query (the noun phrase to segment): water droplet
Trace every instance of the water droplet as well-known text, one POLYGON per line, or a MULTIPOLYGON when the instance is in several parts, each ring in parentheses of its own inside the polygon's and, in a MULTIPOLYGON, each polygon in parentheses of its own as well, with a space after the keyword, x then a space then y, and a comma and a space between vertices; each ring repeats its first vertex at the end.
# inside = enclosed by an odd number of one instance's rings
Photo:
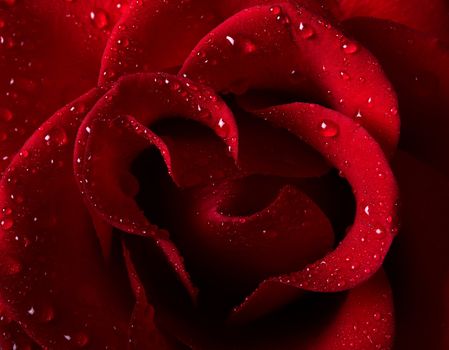
POLYGON ((85 334, 86 333, 80 332, 75 335, 74 336, 74 341, 77 346, 82 347, 86 346, 89 342, 89 337, 85 334))
POLYGON ((89 15, 90 18, 94 25, 99 29, 103 29, 108 26, 109 22, 108 16, 104 10, 98 9, 100 10, 91 11, 89 15))
POLYGON ((6 122, 8 122, 12 120, 13 118, 13 114, 9 109, 5 108, 0 108, 0 119, 6 122))
POLYGON ((2 209, 2 211, 5 215, 9 215, 12 214, 12 209, 8 207, 6 207, 2 209))
POLYGON ((271 13, 277 16, 277 15, 281 14, 282 11, 280 6, 272 6, 274 7, 270 7, 270 9, 269 9, 271 13))
POLYGON ((342 48, 343 50, 346 54, 353 54, 357 52, 358 50, 359 49, 357 44, 353 42, 346 42, 342 44, 342 48))
POLYGON ((255 44, 251 41, 247 39, 245 39, 241 41, 241 48, 243 53, 248 54, 255 52, 257 48, 255 44))
POLYGON ((5 270, 4 272, 8 275, 14 275, 20 273, 22 269, 22 267, 21 263, 13 259, 9 259, 5 264, 5 270))
POLYGON ((55 127, 52 131, 51 135, 51 139, 59 146, 62 146, 67 144, 68 143, 68 139, 67 135, 65 131, 62 127, 55 127))
POLYGON ((390 110, 390 113, 395 116, 399 115, 398 114, 398 109, 396 107, 392 107, 390 110))
POLYGON ((1 18, 0 19, 0 29, 4 28, 6 23, 5 24, 5 20, 1 18))
POLYGON ((325 137, 334 137, 338 135, 339 129, 337 124, 332 121, 328 120, 329 121, 325 121, 321 122, 320 127, 320 133, 325 137))
POLYGON ((300 22, 299 26, 299 30, 302 38, 304 39, 308 39, 312 38, 315 34, 315 31, 311 27, 307 25, 302 22, 300 22))
POLYGON ((233 46, 235 44, 235 40, 234 38, 230 36, 226 36, 226 40, 233 46))
POLYGON ((356 116, 355 114, 355 118, 362 118, 363 114, 362 116, 361 110, 358 110, 356 116))
POLYGON ((14 221, 10 218, 4 218, 4 219, 0 221, 0 223, 1 227, 5 230, 8 230, 12 228, 14 224, 14 221))
POLYGON ((374 313, 373 318, 377 321, 381 319, 381 317, 380 313, 374 313))
POLYGON ((345 71, 340 71, 340 77, 344 80, 348 80, 350 79, 350 75, 345 71))
POLYGON ((370 214, 370 208, 367 204, 364 208, 364 210, 365 214, 369 216, 370 214))
POLYGON ((123 47, 125 47, 125 48, 129 46, 129 39, 127 38, 122 38, 117 40, 117 44, 123 47))
POLYGON ((388 223, 392 223, 393 221, 393 217, 392 216, 388 216, 386 219, 387 224, 388 223))
POLYGON ((34 315, 35 314, 35 310, 34 307, 29 307, 31 308, 27 310, 27 313, 30 315, 34 315))
POLYGON ((385 232, 385 230, 381 228, 376 228, 375 231, 374 231, 377 236, 382 236, 385 232))

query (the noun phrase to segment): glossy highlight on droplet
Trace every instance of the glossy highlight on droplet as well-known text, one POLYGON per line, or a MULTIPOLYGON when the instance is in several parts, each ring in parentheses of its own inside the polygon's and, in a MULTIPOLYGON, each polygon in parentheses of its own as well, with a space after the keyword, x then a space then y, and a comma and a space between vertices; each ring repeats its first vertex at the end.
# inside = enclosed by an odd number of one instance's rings
POLYGON ((324 120, 326 121, 322 121, 320 125, 320 133, 325 137, 335 137, 337 136, 339 132, 339 128, 337 124, 332 121, 328 120, 324 120))

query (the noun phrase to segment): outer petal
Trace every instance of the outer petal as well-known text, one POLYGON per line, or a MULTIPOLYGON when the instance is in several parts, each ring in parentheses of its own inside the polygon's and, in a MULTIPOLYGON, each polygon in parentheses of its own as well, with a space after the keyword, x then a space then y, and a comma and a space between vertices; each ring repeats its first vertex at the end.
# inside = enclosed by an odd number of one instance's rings
MULTIPOLYGON (((176 160, 172 161, 170 150, 161 138, 145 127, 167 118, 179 116, 199 122, 210 128, 223 139, 232 155, 237 156, 237 129, 231 111, 210 90, 195 84, 185 79, 165 74, 141 74, 127 76, 120 80, 96 105, 83 123, 79 131, 74 161, 75 172, 83 197, 90 208, 112 226, 120 229, 125 232, 152 237, 165 253, 194 299, 196 292, 184 267, 182 258, 175 247, 168 238, 168 233, 150 223, 134 199, 135 191, 130 192, 128 186, 124 186, 129 180, 131 162, 146 148, 154 146, 158 148, 164 158, 169 172, 178 184, 187 179, 196 181, 204 179, 180 177, 180 172, 176 160)), ((210 162, 202 165, 207 170, 210 162)), ((181 162, 181 166, 188 163, 181 162)), ((203 175, 209 176, 206 171, 203 175)))
POLYGON ((400 188, 403 206, 401 213, 401 233, 392 249, 392 253, 386 267, 390 274, 393 288, 397 318, 397 349, 431 349, 440 350, 447 349, 449 345, 447 335, 449 331, 448 287, 449 277, 449 261, 447 250, 449 243, 449 224, 447 218, 447 213, 449 209, 449 185, 447 178, 405 153, 399 153, 394 162, 394 167, 400 188))
POLYGON ((144 235, 150 234, 155 229, 148 221, 135 202, 134 195, 121 186, 120 177, 129 172, 131 161, 145 148, 156 146, 163 156, 169 172, 177 183, 183 180, 175 169, 166 144, 147 127, 160 120, 179 117, 196 121, 212 129, 226 144, 230 153, 236 158, 237 152, 237 128, 231 112, 224 103, 208 89, 197 85, 185 79, 165 74, 138 74, 125 77, 101 99, 85 120, 78 134, 78 140, 75 152, 74 165, 79 184, 87 203, 107 221, 123 231, 144 235), (126 140, 126 146, 113 140, 126 140))
POLYGON ((242 329, 235 334, 228 330, 216 332, 210 322, 206 322, 203 329, 197 329, 188 321, 184 324, 172 319, 170 324, 174 333, 190 348, 194 350, 206 349, 229 350, 270 350, 274 349, 285 350, 345 350, 349 349, 372 350, 391 350, 394 337, 394 328, 393 305, 391 291, 387 280, 383 272, 379 271, 373 278, 343 295, 341 304, 334 300, 338 304, 332 306, 324 300, 308 303, 314 308, 289 306, 294 310, 293 317, 283 318, 279 315, 256 326, 242 329), (326 318, 326 306, 333 308, 330 317, 326 318))
MULTIPOLYGON (((112 32, 103 57, 101 72, 99 79, 101 83, 114 80, 126 73, 163 71, 168 72, 176 72, 197 42, 207 33, 224 20, 236 12, 253 6, 278 3, 274 0, 241 0, 219 1, 197 0, 186 1, 170 0, 154 0, 150 1, 132 0, 130 4, 130 9, 119 22, 112 32)), ((324 12, 322 6, 324 1, 306 0, 296 1, 315 10, 318 14, 324 12)))
POLYGON ((449 58, 449 49, 434 38, 386 21, 363 18, 348 21, 345 25, 348 30, 369 48, 379 59, 395 87, 398 94, 400 111, 403 122, 401 132, 401 144, 402 148, 447 174, 449 174, 449 164, 445 156, 449 149, 447 133, 449 129, 449 58))
POLYGON ((0 2, 0 173, 8 165, 13 156, 41 123, 48 118, 59 108, 95 85, 102 53, 108 35, 108 31, 121 13, 114 1, 106 0, 86 1, 34 0, 9 0, 0 2))
POLYGON ((101 253, 90 217, 86 210, 73 176, 72 159, 76 133, 86 112, 103 92, 97 88, 58 112, 37 130, 15 158, 5 173, 0 185, 0 202, 3 208, 0 224, 1 237, 0 242, 1 257, 0 296, 10 317, 19 323, 38 344, 44 347, 56 349, 72 349, 89 344, 94 348, 122 348, 126 340, 126 324, 129 317, 128 300, 121 289, 114 285, 108 270, 103 264, 101 253))
POLYGON ((399 121, 397 113, 396 99, 390 85, 374 57, 366 50, 348 39, 338 30, 321 18, 303 8, 298 10, 289 4, 256 7, 237 13, 219 26, 202 39, 185 62, 180 72, 195 80, 203 82, 217 91, 241 94, 250 89, 272 88, 295 93, 295 102, 304 98, 329 105, 334 109, 356 120, 368 130, 391 155, 398 139, 399 121))
POLYGON ((317 344, 312 343, 308 349, 312 350, 329 350, 327 349, 344 350, 350 348, 367 350, 372 349, 380 349, 387 350, 393 348, 394 332, 393 301, 389 283, 382 270, 368 281, 348 293, 348 297, 338 314, 336 318, 329 327, 327 327, 323 335, 318 338, 317 344))
POLYGON ((9 317, 2 312, 0 319, 0 347, 3 349, 23 349, 30 350, 39 349, 39 346, 26 334, 21 326, 17 323, 9 319, 9 317))
POLYGON ((253 294, 241 305, 235 309, 232 319, 251 319, 260 306, 268 303, 278 306, 280 302, 286 302, 281 299, 295 297, 294 288, 312 291, 333 292, 352 288, 368 278, 379 269, 397 230, 395 223, 397 199, 397 189, 393 175, 381 149, 365 130, 347 118, 337 113, 315 105, 295 103, 261 111, 257 114, 279 127, 285 128, 311 145, 324 155, 334 166, 338 168, 351 184, 357 203, 356 216, 353 224, 337 248, 321 260, 309 265, 303 270, 282 276, 265 280, 253 294))
POLYGON ((430 33, 446 40, 449 38, 449 7, 447 1, 443 0, 431 0, 424 2, 417 0, 328 0, 335 3, 336 16, 342 19, 348 19, 354 17, 372 17, 389 20, 406 25, 419 31, 430 33))
POLYGON ((170 345, 165 337, 158 329, 154 319, 154 308, 148 301, 145 289, 139 277, 135 268, 129 251, 123 240, 122 243, 124 258, 133 292, 136 300, 129 328, 129 342, 128 349, 153 349, 164 350, 175 349, 175 347, 170 345))

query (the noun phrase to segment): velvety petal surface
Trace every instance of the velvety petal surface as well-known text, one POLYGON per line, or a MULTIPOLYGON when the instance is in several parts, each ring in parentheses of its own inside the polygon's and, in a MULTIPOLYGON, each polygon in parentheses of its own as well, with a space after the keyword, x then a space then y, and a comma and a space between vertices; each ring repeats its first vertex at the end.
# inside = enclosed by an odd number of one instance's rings
POLYGON ((449 49, 440 41, 435 38, 387 21, 364 18, 347 21, 346 28, 372 51, 380 61, 398 93, 399 105, 402 123, 401 132, 401 147, 420 159, 433 166, 444 173, 449 175, 449 164, 444 155, 449 149, 447 133, 449 129, 449 120, 447 116, 449 112, 449 49))
POLYGON ((336 167, 352 186, 357 205, 354 222, 337 248, 322 259, 311 264, 300 271, 265 280, 259 287, 244 303, 235 309, 232 318, 237 319, 252 318, 254 313, 262 311, 264 306, 273 303, 284 302, 293 296, 292 287, 312 291, 333 292, 352 288, 368 278, 379 269, 395 234, 397 233, 396 216, 398 191, 392 172, 379 145, 370 137, 366 130, 341 114, 316 105, 296 103, 275 107, 258 112, 258 116, 267 120, 279 127, 285 128, 314 147, 336 167))
POLYGON ((87 345, 97 348, 122 348, 126 341, 126 326, 130 315, 129 302, 124 289, 116 286, 110 272, 104 262, 93 224, 83 202, 73 174, 72 159, 76 133, 86 113, 104 92, 96 88, 60 110, 35 132, 9 166, 0 184, 0 201, 2 205, 2 217, 0 222, 1 238, 1 298, 9 317, 19 323, 26 331, 28 335, 42 347, 71 349, 87 345))
POLYGON ((337 16, 342 19, 348 19, 354 17, 371 17, 388 20, 406 25, 416 30, 434 35, 446 40, 449 38, 449 4, 444 0, 432 0, 424 2, 417 0, 329 0, 334 3, 337 16))
POLYGON ((194 80, 202 82, 219 92, 229 92, 239 95, 251 89, 271 88, 297 93, 296 101, 301 101, 301 97, 329 106, 355 120, 366 128, 381 144, 388 153, 392 153, 398 140, 399 120, 397 113, 396 99, 391 87, 375 58, 361 46, 345 37, 341 32, 324 19, 303 8, 298 10, 290 4, 271 6, 259 6, 238 13, 222 23, 201 40, 184 63, 180 73, 194 80), (305 89, 308 93, 304 96, 305 89))
POLYGON ((34 0, 8 0, 0 2, 0 92, 0 171, 4 170, 14 155, 37 127, 61 107, 79 96, 88 89, 95 86, 103 50, 110 30, 122 11, 115 1, 106 0, 84 1, 34 0))
POLYGON ((449 185, 446 177, 406 153, 400 152, 394 162, 394 169, 398 180, 402 198, 401 223, 401 231, 393 247, 387 265, 394 293, 394 299, 397 317, 397 334, 396 343, 397 349, 415 349, 426 348, 438 350, 446 349, 449 344, 447 339, 449 320, 447 287, 449 279, 449 262, 447 256, 447 248, 449 244, 449 226, 446 215, 448 209, 449 185))
MULTIPOLYGON (((99 79, 100 83, 113 80, 127 73, 144 72, 176 72, 201 38, 231 15, 244 9, 259 5, 275 4, 279 2, 274 0, 213 1, 203 0, 182 1, 172 0, 156 0, 152 1, 132 0, 128 11, 120 20, 112 32, 107 45, 102 61, 101 73, 99 79)), ((324 9, 324 1, 303 0, 291 2, 312 9, 318 13, 327 13, 324 9)))

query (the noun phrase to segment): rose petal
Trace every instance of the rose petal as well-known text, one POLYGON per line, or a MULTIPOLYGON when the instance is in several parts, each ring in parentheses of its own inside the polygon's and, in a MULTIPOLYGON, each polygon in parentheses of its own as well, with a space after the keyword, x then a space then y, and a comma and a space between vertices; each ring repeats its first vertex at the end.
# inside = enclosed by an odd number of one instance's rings
POLYGON ((324 101, 333 108, 356 120, 369 130, 389 153, 393 152, 398 139, 399 121, 397 114, 396 99, 390 85, 374 57, 360 45, 343 36, 341 32, 319 17, 304 9, 298 11, 290 5, 285 4, 281 6, 264 6, 252 8, 238 13, 221 24, 202 39, 187 59, 179 73, 197 81, 203 82, 217 91, 241 94, 249 89, 260 89, 269 88, 296 92, 299 100, 305 87, 309 93, 314 92, 312 100, 324 101))
POLYGON ((142 349, 151 348, 163 350, 168 349, 176 349, 170 345, 165 337, 158 329, 154 317, 154 308, 148 301, 144 287, 136 271, 129 251, 123 240, 122 242, 123 253, 130 281, 136 300, 133 313, 131 319, 129 329, 129 342, 128 349, 142 349))
POLYGON ((323 300, 312 303, 312 309, 306 307, 288 306, 296 311, 290 318, 284 319, 278 316, 264 324, 257 325, 253 328, 247 328, 241 329, 235 334, 219 325, 218 331, 212 327, 210 321, 200 325, 192 324, 191 320, 182 321, 172 318, 164 321, 164 325, 171 328, 171 332, 192 350, 205 349, 230 350, 269 350, 273 349, 286 350, 298 349, 317 350, 345 350, 350 348, 367 350, 392 349, 392 344, 394 337, 394 328, 393 305, 390 287, 383 271, 379 271, 377 274, 361 285, 349 290, 346 295, 342 294, 340 299, 333 300, 333 306, 323 300), (325 306, 331 307, 331 315, 326 316, 325 306), (341 304, 336 303, 343 298, 341 304))
POLYGON ((190 270, 209 287, 226 290, 250 288, 265 278, 287 271, 295 271, 324 255, 331 249, 333 242, 333 234, 331 225, 325 216, 314 202, 297 188, 292 186, 285 186, 269 179, 249 177, 245 179, 234 181, 226 181, 219 185, 215 184, 199 189, 195 189, 190 192, 177 215, 180 223, 176 235, 176 241, 189 263, 190 270))
POLYGON ((171 156, 167 147, 159 137, 146 127, 160 120, 179 116, 202 123, 213 130, 227 145, 232 156, 237 157, 237 129, 231 112, 224 103, 208 90, 184 79, 164 74, 140 74, 125 77, 100 100, 83 123, 78 134, 78 140, 75 152, 74 166, 81 190, 88 204, 112 225, 124 231, 144 235, 151 234, 156 228, 149 223, 133 199, 134 194, 128 194, 120 185, 120 178, 129 171, 131 161, 145 148, 156 146, 163 156, 169 172, 176 182, 180 183, 182 179, 172 165, 171 156), (126 147, 115 139, 126 141, 126 147), (148 108, 148 101, 152 101, 151 108, 148 108))
POLYGON ((38 345, 26 334, 21 326, 15 322, 9 319, 9 317, 2 312, 0 319, 0 347, 3 349, 26 349, 28 350, 39 349, 38 345))
POLYGON ((122 348, 126 342, 126 324, 130 314, 128 300, 122 293, 123 289, 114 286, 112 276, 104 264, 91 219, 83 203, 73 175, 72 160, 76 133, 86 112, 104 92, 96 88, 59 111, 34 133, 9 166, 0 184, 0 201, 3 207, 0 224, 1 236, 0 244, 1 254, 0 293, 12 318, 25 328, 27 333, 42 347, 71 349, 88 344, 95 348, 122 348))
POLYGON ((239 153, 238 164, 241 171, 248 174, 260 174, 274 176, 288 177, 293 178, 320 176, 329 171, 329 166, 317 152, 284 130, 272 127, 268 122, 240 113, 236 117, 239 129, 239 153))
POLYGON ((232 319, 243 319, 252 318, 253 307, 251 303, 267 303, 279 305, 285 292, 290 297, 292 288, 313 291, 334 292, 354 287, 370 277, 379 269, 397 230, 395 223, 396 218, 397 190, 393 175, 381 149, 365 130, 341 114, 316 105, 296 103, 262 110, 256 115, 269 121, 274 125, 288 130, 308 143, 320 152, 345 176, 351 185, 357 202, 356 216, 353 224, 343 240, 335 250, 322 259, 297 272, 265 280, 253 294, 241 305, 234 310, 232 319))
POLYGON ((92 2, 78 1, 73 2, 57 0, 22 0, 0 2, 0 89, 2 93, 0 97, 0 172, 4 170, 14 155, 36 128, 59 108, 77 97, 96 84, 101 56, 108 36, 107 32, 121 14, 112 1, 106 0, 95 1, 95 7, 92 2), (106 21, 104 25, 98 26, 100 18, 106 21))
POLYGON ((337 3, 337 16, 342 19, 348 19, 354 17, 372 17, 389 20, 403 24, 422 32, 426 32, 440 37, 444 39, 449 39, 449 9, 446 0, 431 0, 424 3, 419 0, 330 0, 337 3))
MULTIPOLYGON (((176 182, 180 183, 187 178, 179 176, 178 167, 172 160, 170 150, 162 140, 146 127, 160 120, 175 116, 179 116, 199 122, 214 130, 216 134, 224 140, 231 154, 235 157, 237 150, 237 129, 232 114, 225 104, 207 89, 200 87, 185 79, 165 74, 142 74, 124 77, 99 101, 83 123, 79 131, 74 160, 75 173, 83 196, 89 207, 111 225, 125 232, 153 237, 164 252, 195 300, 196 291, 189 278, 177 249, 167 238, 167 232, 150 223, 134 199, 135 193, 129 193, 122 185, 122 179, 131 176, 130 171, 131 162, 146 148, 153 146, 157 147, 165 160, 168 170, 176 182), (150 100, 151 109, 147 107, 150 100)), ((208 170, 207 163, 202 166, 208 170)))
POLYGON ((400 111, 403 122, 401 132, 401 147, 421 159, 449 175, 449 162, 445 161, 443 154, 449 150, 448 138, 449 120, 447 116, 449 112, 449 50, 434 38, 386 21, 371 19, 354 19, 345 23, 346 28, 372 51, 379 59, 395 87, 398 94, 400 111))
MULTIPOLYGON (((101 84, 108 81, 115 80, 126 73, 144 72, 175 72, 201 38, 225 19, 237 12, 246 8, 262 4, 270 4, 279 2, 272 0, 236 0, 221 2, 202 0, 185 1, 169 0, 162 0, 144 1, 136 0, 131 2, 129 10, 120 20, 112 32, 103 57, 99 80, 101 84)), ((298 2, 320 13, 325 13, 323 1, 303 0, 298 2)))
POLYGON ((447 213, 449 209, 449 184, 447 178, 408 154, 402 152, 395 158, 394 167, 401 193, 401 233, 392 248, 392 252, 386 266, 391 278, 397 317, 397 345, 399 349, 431 349, 440 350, 447 349, 448 320, 449 320, 447 289, 449 278, 449 262, 447 251, 449 244, 447 213))
POLYGON ((393 349, 394 329, 393 304, 391 291, 388 281, 383 271, 380 271, 368 281, 361 285, 350 291, 346 300, 333 321, 317 339, 310 344, 310 349, 318 350, 339 349, 345 350, 349 348, 360 349, 393 349))

